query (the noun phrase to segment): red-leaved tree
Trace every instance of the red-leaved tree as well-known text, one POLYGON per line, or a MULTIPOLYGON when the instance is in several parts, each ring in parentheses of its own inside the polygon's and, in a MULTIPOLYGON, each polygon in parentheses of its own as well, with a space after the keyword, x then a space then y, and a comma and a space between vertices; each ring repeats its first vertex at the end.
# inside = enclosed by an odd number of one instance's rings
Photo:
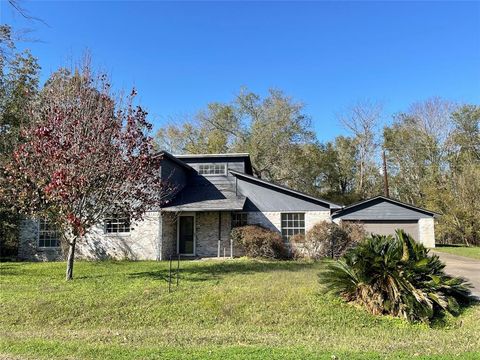
POLYGON ((96 223, 113 214, 129 215, 132 220, 141 220, 144 213, 153 207, 160 207, 174 190, 173 185, 161 178, 160 171, 161 157, 155 153, 152 138, 148 135, 152 127, 146 120, 147 113, 140 107, 133 104, 135 91, 125 98, 113 96, 106 76, 94 76, 87 65, 72 73, 66 70, 61 70, 54 74, 46 84, 31 112, 32 123, 22 131, 23 143, 15 150, 13 158, 2 171, 0 195, 14 200, 20 212, 30 216, 46 218, 59 228, 68 247, 66 280, 72 279, 75 247, 96 223))

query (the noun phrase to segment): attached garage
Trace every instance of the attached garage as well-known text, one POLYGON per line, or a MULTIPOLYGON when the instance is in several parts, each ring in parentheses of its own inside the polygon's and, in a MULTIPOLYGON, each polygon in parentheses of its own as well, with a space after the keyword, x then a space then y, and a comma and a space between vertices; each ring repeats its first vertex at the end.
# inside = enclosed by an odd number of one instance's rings
POLYGON ((435 247, 434 223, 434 218, 438 215, 434 212, 382 196, 378 196, 343 208, 332 215, 333 221, 338 222, 342 221, 359 222, 363 224, 367 232, 383 235, 387 235, 394 234, 396 229, 402 229, 414 237, 419 242, 430 248, 435 247))

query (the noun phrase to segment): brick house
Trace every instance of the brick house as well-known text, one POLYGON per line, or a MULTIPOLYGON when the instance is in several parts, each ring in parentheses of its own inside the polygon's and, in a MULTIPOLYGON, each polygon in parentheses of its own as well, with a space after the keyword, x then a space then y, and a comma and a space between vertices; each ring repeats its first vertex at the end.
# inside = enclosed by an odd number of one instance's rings
MULTIPOLYGON (((417 240, 429 247, 434 247, 434 221, 435 213, 393 200, 379 197, 365 201, 360 204, 343 208, 339 205, 257 178, 253 174, 249 154, 172 155, 163 151, 161 174, 176 184, 176 192, 169 204, 161 209, 153 209, 145 214, 143 221, 134 223, 127 218, 109 218, 97 226, 77 244, 77 257, 94 259, 123 258, 143 260, 164 260, 178 254, 187 257, 241 256, 240 249, 236 249, 230 241, 230 232, 233 227, 248 224, 258 224, 280 233, 287 243, 291 235, 304 232, 320 221, 356 221, 365 222, 368 231, 378 233, 392 233, 395 228, 403 228, 412 233, 417 240)), ((20 259, 39 260, 52 260, 64 258, 58 234, 48 223, 26 218, 22 223, 20 234, 19 255, 20 259)))

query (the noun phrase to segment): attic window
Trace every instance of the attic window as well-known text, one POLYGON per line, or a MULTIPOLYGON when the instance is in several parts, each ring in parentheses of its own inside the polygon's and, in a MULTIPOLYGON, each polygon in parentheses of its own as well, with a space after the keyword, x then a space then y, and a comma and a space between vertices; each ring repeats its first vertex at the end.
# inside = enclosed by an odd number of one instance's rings
POLYGON ((202 175, 226 175, 226 164, 201 164, 200 163, 198 172, 202 175))

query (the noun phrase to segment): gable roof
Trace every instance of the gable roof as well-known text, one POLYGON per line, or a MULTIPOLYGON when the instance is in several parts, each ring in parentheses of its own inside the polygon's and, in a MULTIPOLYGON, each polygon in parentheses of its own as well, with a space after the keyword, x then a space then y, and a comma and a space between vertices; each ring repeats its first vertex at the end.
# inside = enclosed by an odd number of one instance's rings
POLYGON ((186 170, 190 171, 194 170, 191 166, 184 162, 178 159, 179 158, 175 156, 166 151, 164 151, 162 150, 155 155, 157 156, 161 156, 170 160, 180 166, 185 168, 186 170))
POLYGON ((441 215, 441 214, 422 208, 390 198, 383 196, 379 195, 371 198, 354 203, 348 206, 342 208, 333 213, 332 218, 336 218, 346 214, 346 213, 350 213, 354 212, 358 208, 362 208, 366 206, 370 203, 375 202, 379 200, 385 201, 392 204, 400 206, 404 208, 419 212, 431 216, 436 217, 441 215))
POLYGON ((278 185, 256 177, 251 175, 246 174, 232 170, 228 170, 233 176, 245 178, 262 185, 266 186, 286 192, 298 197, 302 198, 308 201, 312 201, 321 203, 325 205, 331 209, 340 209, 341 207, 340 205, 318 198, 312 196, 302 192, 294 190, 284 186, 278 185))
POLYGON ((234 157, 249 157, 249 153, 218 153, 216 154, 178 154, 174 155, 175 157, 180 158, 213 158, 234 157))
POLYGON ((249 153, 221 153, 219 154, 185 154, 173 155, 176 157, 185 161, 191 160, 196 162, 204 160, 207 162, 211 159, 212 161, 217 160, 215 161, 220 161, 223 159, 228 162, 229 159, 242 159, 245 163, 245 172, 248 174, 252 174, 252 166, 250 157, 249 153))

